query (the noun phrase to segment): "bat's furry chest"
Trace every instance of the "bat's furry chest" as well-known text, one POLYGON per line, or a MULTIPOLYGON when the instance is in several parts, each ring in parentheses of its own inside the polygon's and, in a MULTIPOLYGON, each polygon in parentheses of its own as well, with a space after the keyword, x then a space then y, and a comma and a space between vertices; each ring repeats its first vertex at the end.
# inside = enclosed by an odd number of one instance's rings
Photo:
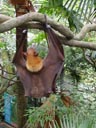
POLYGON ((37 72, 40 71, 43 67, 43 60, 39 57, 30 57, 28 58, 27 59, 26 63, 26 67, 29 71, 33 72, 37 72))

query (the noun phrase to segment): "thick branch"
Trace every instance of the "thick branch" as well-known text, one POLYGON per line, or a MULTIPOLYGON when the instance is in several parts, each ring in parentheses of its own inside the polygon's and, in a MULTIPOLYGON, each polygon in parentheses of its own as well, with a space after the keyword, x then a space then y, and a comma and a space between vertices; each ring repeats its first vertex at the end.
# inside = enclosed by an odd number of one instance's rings
POLYGON ((81 41, 73 40, 74 39, 67 41, 69 40, 66 40, 62 38, 61 40, 64 45, 67 45, 72 47, 76 47, 85 48, 93 50, 96 50, 96 43, 94 42, 95 43, 81 41))
MULTIPOLYGON (((25 14, 28 16, 25 16, 24 14, 23 19, 24 17, 27 18, 27 23, 24 22, 26 22, 26 19, 24 19, 25 21, 21 21, 21 25, 22 24, 26 24, 28 28, 37 28, 35 29, 39 28, 37 29, 42 29, 42 25, 41 27, 40 23, 34 23, 32 22, 28 23, 28 22, 33 20, 34 21, 38 21, 42 23, 46 22, 45 21, 44 15, 39 13, 35 13, 35 14, 34 13, 30 16, 32 16, 31 18, 31 20, 28 15, 29 14, 25 14), (39 18, 37 17, 40 16, 39 18), (34 15, 35 15, 34 17, 33 16, 34 15)), ((55 29, 61 33, 61 34, 66 36, 66 33, 69 38, 68 33, 71 37, 73 36, 72 32, 68 29, 61 25, 55 22, 49 18, 47 16, 48 21, 48 25, 49 24, 55 29), (70 33, 71 32, 71 35, 70 33)), ((81 40, 85 37, 86 33, 90 32, 91 31, 96 31, 96 24, 92 23, 94 24, 87 24, 81 29, 80 33, 79 33, 73 38, 77 40, 81 40)), ((0 23, 6 22, 5 21, 9 20, 9 23, 10 23, 15 19, 11 20, 13 19, 11 17, 0 14, 0 23)), ((7 25, 11 28, 10 29, 11 29, 15 27, 20 25, 20 23, 17 22, 17 25, 16 23, 14 27, 11 23, 11 27, 10 24, 7 25)), ((0 32, 8 31, 9 29, 7 30, 7 26, 5 29, 4 26, 2 30, 0 30, 0 32)), ((21 19, 22 20, 22 16, 21 19)), ((1 26, 3 24, 0 25, 1 26)))
POLYGON ((96 31, 96 24, 92 23, 94 24, 89 24, 83 25, 85 26, 81 29, 80 33, 75 36, 74 39, 81 40, 83 39, 88 32, 92 31, 96 31))
MULTIPOLYGON (((32 21, 38 21, 42 23, 45 23, 45 16, 43 14, 34 12, 30 12, 32 13, 25 14, 25 15, 14 18, 11 19, 1 24, 0 25, 0 33, 7 31, 15 27, 17 27, 24 24, 25 23, 32 21)), ((48 17, 47 18, 47 23, 52 26, 55 30, 59 31, 61 34, 66 36, 66 37, 70 39, 73 38, 74 35, 73 34, 69 29, 60 24, 59 24, 48 17)), ((0 16, 1 18, 1 14, 0 16)))
MULTIPOLYGON (((43 28, 41 24, 41 23, 32 22, 32 20, 39 21, 39 20, 42 21, 43 24, 45 22, 44 15, 42 14, 39 15, 39 13, 32 13, 30 14, 26 14, 26 17, 25 16, 25 15, 21 17, 15 18, 7 17, 3 15, 0 14, 0 22, 2 21, 6 21, 6 22, 5 22, 2 24, 0 26, 0 32, 3 31, 7 31, 17 26, 18 23, 18 27, 20 24, 26 25, 28 28, 37 29, 43 30, 43 28), (25 19, 25 20, 26 21, 22 21, 21 19, 25 19), (4 24, 5 24, 6 28, 4 28, 4 24), (11 27, 8 28, 7 24, 8 25, 11 27), (38 17, 39 17, 40 15, 40 18, 35 18, 38 17), (29 18, 30 19, 27 19, 25 18, 29 18), (16 21, 15 22, 15 23, 12 22, 16 21), (1 30, 2 27, 3 30, 1 30), (28 21, 27 23, 25 22, 28 21), (11 26, 10 25, 11 22, 11 26), (30 17, 31 16, 33 17, 30 17), (6 20, 9 20, 7 21, 6 20)), ((86 26, 82 28, 80 33, 78 34, 74 37, 76 39, 68 40, 64 38, 66 37, 62 36, 59 35, 60 38, 63 44, 66 45, 73 47, 77 47, 86 48, 93 50, 96 50, 96 43, 94 42, 95 43, 90 42, 78 41, 79 40, 83 38, 84 38, 85 34, 90 31, 96 30, 96 24, 87 24, 89 25, 84 25, 86 26)), ((48 25, 49 23, 53 28, 54 26, 54 29, 59 31, 59 32, 63 31, 62 32, 63 36, 65 34, 66 35, 64 30, 66 29, 66 31, 70 31, 63 26, 61 31, 61 27, 59 27, 60 25, 55 22, 52 21, 54 20, 52 20, 48 18, 47 17, 48 21, 48 25)), ((71 32, 67 32, 67 34, 69 33, 71 32)), ((58 34, 57 35, 58 37, 58 34)))
POLYGON ((11 19, 11 17, 1 14, 0 15, 0 24, 6 21, 11 19))

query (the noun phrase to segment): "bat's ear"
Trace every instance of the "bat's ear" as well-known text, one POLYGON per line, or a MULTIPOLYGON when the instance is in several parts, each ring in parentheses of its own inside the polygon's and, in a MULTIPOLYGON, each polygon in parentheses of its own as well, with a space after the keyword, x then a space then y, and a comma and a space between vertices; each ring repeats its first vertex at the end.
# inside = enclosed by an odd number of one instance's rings
POLYGON ((27 56, 27 52, 22 52, 22 54, 26 57, 27 56))
POLYGON ((35 50, 34 52, 34 56, 38 56, 38 54, 35 50))

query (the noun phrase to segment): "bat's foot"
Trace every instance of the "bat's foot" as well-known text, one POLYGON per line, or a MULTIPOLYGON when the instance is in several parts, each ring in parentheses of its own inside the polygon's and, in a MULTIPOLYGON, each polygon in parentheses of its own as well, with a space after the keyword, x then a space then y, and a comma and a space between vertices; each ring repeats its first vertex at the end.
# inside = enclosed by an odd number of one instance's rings
POLYGON ((52 93, 53 95, 53 91, 48 91, 46 97, 49 97, 52 93))

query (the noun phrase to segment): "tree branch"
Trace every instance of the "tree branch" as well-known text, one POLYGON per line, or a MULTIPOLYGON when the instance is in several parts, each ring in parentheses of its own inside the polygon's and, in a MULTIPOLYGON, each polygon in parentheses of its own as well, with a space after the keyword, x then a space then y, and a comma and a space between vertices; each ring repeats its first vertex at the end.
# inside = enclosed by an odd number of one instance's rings
POLYGON ((6 21, 11 19, 11 17, 1 14, 0 15, 0 24, 6 21))
MULTIPOLYGON (((0 33, 7 31, 15 27, 17 27, 21 25, 25 25, 23 24, 31 21, 36 21, 40 22, 44 24, 45 22, 45 18, 44 14, 39 13, 35 12, 30 12, 32 13, 28 13, 24 15, 18 17, 12 18, 9 20, 1 24, 0 25, 0 33)), ((56 30, 58 31, 63 35, 70 39, 74 37, 73 33, 66 27, 62 26, 64 25, 59 24, 51 19, 47 16, 46 15, 47 19, 47 23, 51 26, 56 30)), ((2 16, 1 14, 0 17, 2 16)))
POLYGON ((17 83, 18 81, 19 83, 19 80, 15 81, 14 80, 13 81, 14 77, 10 78, 10 79, 3 76, 0 76, 3 78, 7 80, 6 82, 5 80, 6 84, 4 82, 4 84, 0 86, 0 94, 4 93, 7 89, 8 87, 12 86, 12 85, 17 83), (7 86, 4 86, 5 85, 7 86))
MULTIPOLYGON (((28 26, 26 27, 31 28, 35 29, 33 28, 43 29, 41 24, 39 23, 34 23, 29 21, 38 21, 42 23, 46 22, 45 21, 44 15, 39 13, 35 13, 33 12, 31 13, 29 14, 31 15, 26 14, 22 16, 24 17, 21 17, 21 20, 24 19, 24 21, 21 21, 21 24, 17 22, 17 25, 15 21, 15 26, 12 25, 14 20, 16 21, 16 17, 15 19, 8 16, 6 16, 2 14, 0 14, 0 23, 1 23, 5 22, 6 23, 4 23, 6 28, 2 27, 0 29, 1 29, 0 32, 4 32, 7 31, 13 28, 22 24, 28 26), (9 20, 9 25, 7 22, 4 21, 6 21, 9 20), (8 30, 7 29, 7 23, 9 27, 8 30), (12 23, 11 25, 10 27, 10 23, 12 23), (39 19, 38 17, 39 15, 39 19)), ((73 36, 72 32, 67 28, 55 22, 49 18, 47 16, 48 22, 47 20, 48 24, 49 24, 56 30, 60 32, 61 34, 66 36, 66 34, 68 38, 70 36, 70 38, 74 37, 74 39, 79 40, 81 40, 85 37, 86 33, 90 32, 91 31, 96 31, 96 24, 92 23, 94 24, 88 24, 84 25, 80 32, 81 33, 79 33, 75 36, 73 36), (68 35, 69 33, 69 36, 68 35)), ((2 23, 0 26, 3 25, 2 23)), ((18 19, 17 20, 18 22, 18 19)), ((20 19, 19 20, 20 22, 20 19)))
POLYGON ((96 68, 96 63, 92 57, 92 52, 89 54, 86 53, 86 49, 83 48, 83 54, 86 61, 94 67, 96 68))
MULTIPOLYGON (((87 32, 91 31, 95 31, 96 29, 96 24, 88 24, 83 27, 80 32, 80 33, 75 36, 73 36, 73 33, 68 29, 62 25, 57 23, 58 22, 55 22, 51 19, 48 17, 47 18, 47 23, 52 26, 55 30, 59 31, 62 35, 63 35, 65 36, 61 36, 56 33, 59 37, 63 44, 66 45, 73 47, 77 47, 86 48, 93 50, 96 50, 96 44, 95 42, 93 43, 91 42, 77 41, 83 39, 87 32), (71 40, 68 40, 64 37, 70 38, 71 40), (71 39, 72 37, 73 39, 71 39)), ((42 30, 44 29, 42 25, 42 23, 45 23, 45 19, 43 14, 37 13, 30 13, 26 14, 22 16, 15 18, 13 18, 0 14, 0 32, 8 31, 9 30, 13 28, 21 25, 26 25, 29 29, 33 28, 31 29, 38 29, 42 30), (38 22, 31 22, 33 21, 40 21, 38 22), (5 21, 7 22, 4 22, 5 21), (2 22, 4 23, 1 23, 2 22)))
POLYGON ((63 37, 61 40, 64 45, 69 45, 67 46, 75 47, 86 48, 92 50, 96 50, 96 43, 94 42, 95 43, 90 42, 86 42, 82 41, 74 40, 73 39, 68 41, 68 40, 65 39, 64 41, 63 37))
POLYGON ((9 75, 9 74, 12 75, 17 75, 14 73, 9 72, 3 69, 5 68, 0 64, 0 72, 2 72, 2 76, 5 72, 6 73, 9 75))
POLYGON ((96 31, 96 24, 94 23, 92 24, 88 24, 84 25, 80 32, 80 33, 77 34, 74 38, 74 39, 81 40, 83 39, 88 32, 92 31, 96 31))

